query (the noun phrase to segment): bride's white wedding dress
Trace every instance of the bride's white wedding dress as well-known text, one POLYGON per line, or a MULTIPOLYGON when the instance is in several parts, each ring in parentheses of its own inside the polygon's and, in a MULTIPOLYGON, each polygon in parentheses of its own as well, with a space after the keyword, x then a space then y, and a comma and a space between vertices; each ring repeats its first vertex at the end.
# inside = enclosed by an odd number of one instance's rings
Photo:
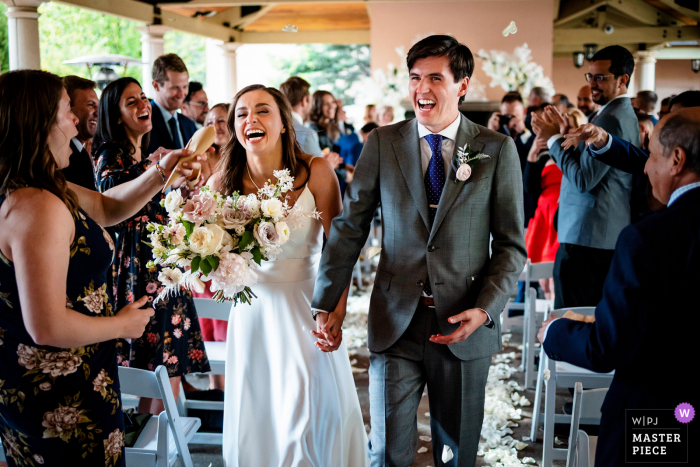
MULTIPOLYGON (((362 467, 368 465, 367 438, 345 343, 334 353, 323 353, 315 345, 310 330, 316 328, 310 308, 322 245, 322 226, 320 221, 310 220, 305 226, 292 232, 291 238, 276 260, 262 263, 252 305, 242 305, 232 308, 228 324, 223 441, 223 458, 226 467, 337 467, 362 467)), ((312 211, 316 206, 314 195, 305 187, 297 202, 312 211)))

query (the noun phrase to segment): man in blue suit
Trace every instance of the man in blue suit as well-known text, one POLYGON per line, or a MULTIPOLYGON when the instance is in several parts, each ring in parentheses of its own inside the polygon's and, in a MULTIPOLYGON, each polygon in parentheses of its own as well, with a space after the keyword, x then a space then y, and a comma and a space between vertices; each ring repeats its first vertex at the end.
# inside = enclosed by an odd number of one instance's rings
POLYGON ((161 147, 172 150, 184 148, 196 130, 194 122, 177 111, 182 107, 184 100, 188 93, 189 75, 185 64, 180 57, 175 54, 167 54, 159 57, 155 60, 152 70, 153 86, 156 92, 156 98, 150 102, 153 108, 152 115, 152 121, 153 127, 151 131, 147 155, 152 154, 161 147))
MULTIPOLYGON (((602 415, 595 465, 625 465, 626 418, 632 409, 657 409, 673 410, 681 403, 689 403, 697 408, 700 402, 694 373, 696 349, 694 334, 700 325, 698 310, 700 274, 700 108, 680 110, 664 117, 655 128, 650 144, 650 155, 644 171, 650 178, 654 196, 669 206, 666 210, 625 228, 619 236, 602 298, 595 311, 595 323, 587 323, 553 317, 543 323, 538 336, 550 358, 567 362, 597 372, 616 372, 602 409, 602 415)), ((692 456, 688 465, 698 465, 697 450, 690 450, 692 456)))

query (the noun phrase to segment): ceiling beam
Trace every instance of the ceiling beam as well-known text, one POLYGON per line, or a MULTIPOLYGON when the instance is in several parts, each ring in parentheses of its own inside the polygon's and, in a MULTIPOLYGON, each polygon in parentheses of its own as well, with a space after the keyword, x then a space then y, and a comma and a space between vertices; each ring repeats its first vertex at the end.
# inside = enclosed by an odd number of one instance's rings
POLYGON ((296 33, 278 32, 244 32, 240 33, 240 42, 246 44, 285 43, 305 44, 309 43, 344 44, 370 44, 370 30, 329 30, 327 31, 300 31, 296 33))
POLYGON ((580 46, 585 43, 595 43, 600 45, 652 43, 657 43, 684 40, 700 40, 700 27, 673 27, 651 27, 629 28, 617 28, 613 34, 607 34, 599 29, 587 28, 554 29, 553 39, 554 45, 571 45, 580 46))
POLYGON ((261 9, 254 13, 241 17, 240 20, 231 25, 233 27, 237 29, 241 30, 255 21, 259 19, 269 12, 275 5, 263 5, 261 9))
POLYGON ((663 12, 643 0, 615 0, 607 2, 610 7, 615 9, 627 16, 649 26, 666 25, 673 25, 678 24, 678 20, 663 12))
POLYGON ((674 0, 655 0, 655 2, 659 2, 665 5, 669 8, 678 12, 683 15, 691 18, 697 21, 700 21, 700 12, 696 11, 677 5, 674 0))
MULTIPOLYGON (((58 2, 95 11, 99 13, 107 14, 147 24, 153 24, 156 17, 153 6, 142 2, 131 0, 62 0, 58 2)), ((160 18, 163 24, 177 30, 227 42, 236 38, 237 32, 229 28, 173 13, 165 10, 161 10, 160 18)))
POLYGON ((571 0, 562 2, 559 13, 559 18, 554 23, 555 27, 560 26, 579 19, 595 11, 599 8, 607 5, 607 0, 598 1, 590 0, 571 0))

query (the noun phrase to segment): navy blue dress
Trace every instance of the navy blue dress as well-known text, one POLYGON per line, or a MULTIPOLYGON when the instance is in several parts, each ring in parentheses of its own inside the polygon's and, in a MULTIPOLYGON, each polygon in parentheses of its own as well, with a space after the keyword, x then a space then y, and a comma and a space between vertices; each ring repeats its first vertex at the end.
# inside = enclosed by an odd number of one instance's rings
MULTIPOLYGON (((158 365, 165 365, 171 378, 194 372, 209 372, 210 367, 206 354, 200 326, 191 292, 182 291, 179 295, 159 301, 142 337, 131 341, 130 345, 124 341, 118 343, 118 362, 123 365, 153 371, 158 365)), ((148 222, 167 223, 167 211, 159 205, 164 196, 159 192, 133 217, 115 226, 117 237, 117 260, 113 269, 114 298, 117 310, 147 294, 152 301, 159 294, 163 287, 158 280, 160 266, 149 268, 145 266, 152 258, 151 249, 142 242, 150 242, 146 228, 148 222)), ((137 163, 124 156, 123 150, 115 145, 101 148, 95 165, 97 186, 101 192, 136 178, 146 171, 149 163, 147 159, 137 163)))
MULTIPOLYGON (((13 263, 0 252, 0 433, 9 466, 124 466, 123 438, 124 428, 114 340, 68 349, 36 345, 24 325, 13 263)), ((106 273, 113 260, 115 249, 110 236, 80 209, 74 216, 75 236, 70 248, 70 259, 66 285, 66 307, 92 317, 109 317, 114 315, 114 309, 107 291, 106 273)), ((0 206, 6 198, 0 195, 0 206)))

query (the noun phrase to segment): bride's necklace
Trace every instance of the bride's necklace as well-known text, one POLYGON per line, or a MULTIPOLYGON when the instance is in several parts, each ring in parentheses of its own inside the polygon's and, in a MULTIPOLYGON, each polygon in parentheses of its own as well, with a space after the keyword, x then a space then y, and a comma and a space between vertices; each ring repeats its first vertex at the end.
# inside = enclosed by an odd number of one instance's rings
MULTIPOLYGON (((248 164, 246 164, 246 169, 249 176, 249 178, 258 191, 260 190, 260 189, 253 179, 250 172, 248 164)), ((293 188, 290 190, 292 191, 295 189, 293 188)))

